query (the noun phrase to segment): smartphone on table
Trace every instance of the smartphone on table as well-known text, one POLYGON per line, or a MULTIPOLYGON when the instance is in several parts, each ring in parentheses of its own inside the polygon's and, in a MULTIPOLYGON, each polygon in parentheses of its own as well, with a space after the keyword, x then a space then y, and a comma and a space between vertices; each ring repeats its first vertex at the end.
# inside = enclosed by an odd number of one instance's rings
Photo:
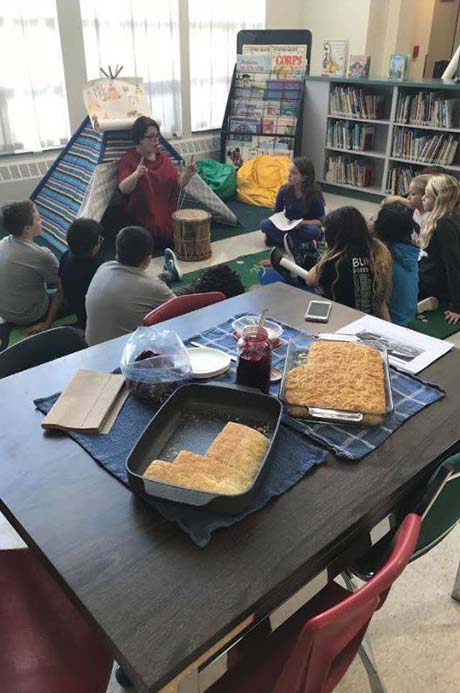
POLYGON ((331 302, 327 301, 317 300, 311 300, 308 305, 307 310, 304 317, 306 321, 324 322, 324 323, 328 322, 332 306, 331 302))

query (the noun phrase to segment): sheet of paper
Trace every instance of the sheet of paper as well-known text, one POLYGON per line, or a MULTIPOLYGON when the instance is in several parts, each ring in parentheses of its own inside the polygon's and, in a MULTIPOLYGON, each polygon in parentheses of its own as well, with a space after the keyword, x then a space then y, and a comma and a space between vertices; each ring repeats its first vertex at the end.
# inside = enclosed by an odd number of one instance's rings
POLYGON ((303 220, 301 219, 289 220, 286 216, 284 212, 278 212, 269 217, 270 221, 280 230, 286 232, 295 228, 303 220))
POLYGON ((342 334, 352 334, 377 340, 386 345, 390 364, 401 370, 414 374, 418 373, 450 350, 453 345, 449 342, 437 339, 374 317, 367 315, 336 331, 342 334))

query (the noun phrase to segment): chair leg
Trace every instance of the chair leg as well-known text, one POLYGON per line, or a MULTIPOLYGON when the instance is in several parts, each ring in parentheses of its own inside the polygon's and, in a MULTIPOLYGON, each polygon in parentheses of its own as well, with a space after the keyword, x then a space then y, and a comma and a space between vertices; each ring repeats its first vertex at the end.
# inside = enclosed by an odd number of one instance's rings
POLYGON ((354 592, 358 591, 359 587, 357 583, 355 581, 354 577, 350 571, 346 569, 342 571, 341 576, 345 583, 346 587, 349 591, 354 592))
POLYGON ((359 655, 368 677, 371 693, 385 693, 386 690, 379 676, 378 670, 375 661, 374 655, 370 641, 366 634, 361 643, 359 650, 359 655))
POLYGON ((459 564, 453 588, 451 595, 452 598, 457 601, 460 602, 460 561, 459 564))

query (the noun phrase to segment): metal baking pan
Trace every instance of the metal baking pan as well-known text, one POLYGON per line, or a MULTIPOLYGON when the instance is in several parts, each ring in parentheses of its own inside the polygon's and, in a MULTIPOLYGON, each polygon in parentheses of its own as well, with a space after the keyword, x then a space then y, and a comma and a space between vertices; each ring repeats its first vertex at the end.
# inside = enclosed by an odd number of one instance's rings
POLYGON ((288 415, 297 418, 314 422, 353 424, 363 426, 378 426, 384 421, 385 417, 394 410, 388 360, 386 347, 375 340, 361 339, 355 335, 337 334, 323 334, 316 337, 307 335, 291 339, 288 348, 280 393, 280 397, 285 404, 285 410, 288 415), (385 414, 369 411, 353 411, 323 408, 311 406, 291 404, 287 402, 285 393, 287 378, 289 371, 298 366, 308 363, 308 355, 311 344, 320 341, 342 341, 370 347, 379 352, 382 358, 384 366, 385 408, 385 414))
POLYGON ((161 407, 144 430, 128 457, 126 465, 129 485, 137 494, 148 500, 154 499, 175 502, 217 512, 237 514, 250 505, 262 481, 269 464, 273 446, 278 430, 283 411, 283 405, 277 398, 264 394, 257 390, 239 386, 211 384, 188 384, 177 389, 161 407), (198 454, 204 454, 214 439, 230 420, 257 429, 269 439, 270 444, 252 486, 243 493, 235 495, 219 495, 176 486, 143 477, 143 473, 155 458, 173 462, 180 450, 185 449, 198 454))

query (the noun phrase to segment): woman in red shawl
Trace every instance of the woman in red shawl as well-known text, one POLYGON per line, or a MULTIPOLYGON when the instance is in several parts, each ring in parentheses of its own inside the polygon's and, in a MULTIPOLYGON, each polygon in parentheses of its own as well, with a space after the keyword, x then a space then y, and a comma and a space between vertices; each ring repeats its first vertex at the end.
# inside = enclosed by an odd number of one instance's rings
POLYGON ((134 122, 131 133, 136 146, 127 151, 120 161, 118 174, 119 190, 125 196, 125 210, 132 223, 142 226, 152 233, 156 247, 164 248, 172 243, 172 214, 177 208, 178 196, 180 187, 185 186, 197 170, 193 159, 180 175, 170 158, 159 146, 160 132, 158 124, 151 118, 141 116, 134 122))

